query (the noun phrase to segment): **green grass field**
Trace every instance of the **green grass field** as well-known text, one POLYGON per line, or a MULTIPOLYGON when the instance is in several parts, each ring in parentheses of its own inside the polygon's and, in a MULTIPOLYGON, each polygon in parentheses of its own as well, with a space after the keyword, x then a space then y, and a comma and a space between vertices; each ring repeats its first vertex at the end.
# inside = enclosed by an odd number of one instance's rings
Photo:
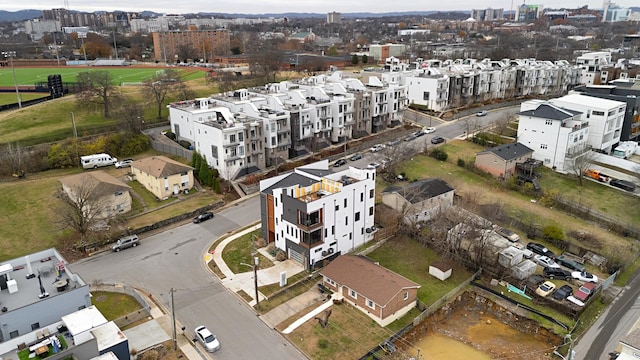
MULTIPOLYGON (((63 82, 75 82, 78 74, 82 72, 91 71, 109 71, 117 85, 127 82, 139 82, 151 78, 158 71, 164 69, 161 67, 118 67, 114 68, 96 67, 64 67, 42 68, 25 68, 15 67, 16 81, 18 85, 31 86, 39 82, 47 82, 48 75, 57 74, 61 74, 63 82)), ((205 77, 205 72, 197 69, 189 68, 172 68, 180 73, 183 80, 191 80, 205 77)), ((11 67, 4 67, 0 69, 0 86, 14 86, 14 80, 11 67)))
MULTIPOLYGON (((17 96, 15 92, 2 92, 0 95, 0 105, 4 105, 17 103, 17 96)), ((23 102, 26 101, 40 98, 44 97, 49 96, 49 93, 24 93, 20 92, 20 97, 23 102)))

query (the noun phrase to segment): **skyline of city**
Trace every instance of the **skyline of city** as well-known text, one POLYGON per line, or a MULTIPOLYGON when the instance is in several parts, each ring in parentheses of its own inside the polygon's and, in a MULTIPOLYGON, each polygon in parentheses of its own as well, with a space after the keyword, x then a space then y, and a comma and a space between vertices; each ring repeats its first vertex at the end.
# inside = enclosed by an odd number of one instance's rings
MULTIPOLYGON (((327 0, 322 2, 305 0, 296 2, 294 7, 289 1, 281 0, 270 0, 259 2, 244 0, 223 0, 213 3, 202 0, 195 0, 183 3, 165 0, 151 1, 144 0, 133 2, 126 0, 95 0, 89 3, 73 1, 67 1, 70 10, 89 12, 100 11, 126 11, 131 12, 150 11, 169 14, 180 14, 206 12, 211 13, 244 14, 312 13, 326 13, 334 11, 344 13, 376 13, 426 11, 469 11, 473 9, 502 8, 506 11, 517 8, 521 4, 516 0, 489 0, 481 1, 465 0, 459 1, 454 5, 447 3, 427 3, 420 5, 411 2, 403 3, 398 3, 376 0, 356 0, 348 2, 333 0, 327 0)), ((576 8, 586 5, 592 9, 603 9, 603 1, 585 0, 571 0, 561 1, 535 1, 528 4, 539 4, 546 8, 552 9, 563 8, 576 8)), ((65 0, 42 0, 35 4, 31 4, 26 7, 18 1, 2 5, 1 9, 7 11, 15 11, 31 9, 40 10, 59 8, 66 8, 65 0)), ((619 0, 611 2, 623 7, 638 6, 636 0, 619 0)))

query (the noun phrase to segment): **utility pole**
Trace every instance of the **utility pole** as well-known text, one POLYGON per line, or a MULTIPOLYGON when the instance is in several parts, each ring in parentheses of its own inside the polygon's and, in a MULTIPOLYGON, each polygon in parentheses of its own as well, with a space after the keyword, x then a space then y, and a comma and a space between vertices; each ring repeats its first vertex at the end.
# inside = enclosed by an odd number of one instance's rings
POLYGON ((17 55, 15 51, 5 51, 7 52, 2 52, 2 54, 5 58, 9 58, 10 63, 13 75, 14 84, 16 92, 18 103, 20 109, 22 108, 22 104, 20 95, 17 82, 14 66, 13 62, 13 58, 17 55))
POLYGON ((258 256, 254 256, 254 263, 253 267, 254 273, 254 284, 255 292, 256 304, 256 308, 259 309, 259 305, 258 286, 257 273, 259 262, 259 258, 258 256))
POLYGON ((116 59, 118 59, 118 52, 116 40, 116 31, 117 27, 114 27, 113 37, 114 41, 114 46, 116 59))
POLYGON ((174 300, 174 292, 175 292, 174 288, 171 288, 170 291, 171 302, 172 328, 172 336, 174 347, 174 351, 178 350, 177 349, 177 344, 176 323, 175 311, 174 300))
POLYGON ((73 131, 74 138, 77 138, 77 130, 75 122, 74 113, 75 112, 71 112, 71 116, 73 131))

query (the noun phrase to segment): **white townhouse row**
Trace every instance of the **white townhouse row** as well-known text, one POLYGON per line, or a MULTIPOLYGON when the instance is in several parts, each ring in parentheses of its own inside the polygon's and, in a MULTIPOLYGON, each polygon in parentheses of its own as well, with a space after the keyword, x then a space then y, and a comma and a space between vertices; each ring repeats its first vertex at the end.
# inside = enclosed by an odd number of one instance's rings
POLYGON ((282 164, 285 160, 335 144, 383 130, 401 121, 401 115, 408 104, 405 85, 388 84, 374 77, 366 84, 357 79, 343 79, 341 73, 335 72, 331 76, 321 75, 300 80, 268 84, 263 87, 237 90, 198 99, 173 103, 168 106, 172 132, 176 134, 178 140, 186 140, 192 143, 194 150, 202 155, 210 166, 218 170, 223 178, 232 179, 272 165, 282 164))
POLYGON ((322 161, 296 168, 291 172, 260 181, 260 192, 262 237, 286 253, 287 257, 301 263, 307 270, 313 270, 318 265, 339 255, 348 253, 372 240, 376 229, 374 225, 375 201, 375 183, 376 171, 372 169, 360 169, 352 167, 334 173, 327 160, 322 161))
POLYGON ((391 58, 386 60, 386 68, 390 70, 378 73, 379 77, 387 84, 395 84, 406 87, 407 102, 425 106, 434 111, 443 111, 449 108, 500 99, 536 95, 562 95, 572 88, 579 84, 580 68, 565 61, 540 61, 533 59, 506 59, 495 61, 484 59, 480 61, 475 59, 437 60, 426 60, 419 59, 411 64, 400 63, 391 58))

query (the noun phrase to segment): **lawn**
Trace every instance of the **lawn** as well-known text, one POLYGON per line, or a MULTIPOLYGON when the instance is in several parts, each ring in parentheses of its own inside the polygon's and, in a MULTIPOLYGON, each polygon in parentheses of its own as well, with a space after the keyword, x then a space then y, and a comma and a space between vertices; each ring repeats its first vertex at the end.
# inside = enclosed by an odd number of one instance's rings
MULTIPOLYGON (((124 82, 140 82, 149 79, 156 74, 156 72, 166 67, 138 67, 131 66, 127 67, 102 67, 98 68, 90 67, 52 67, 48 68, 14 67, 17 85, 31 86, 42 82, 47 83, 49 75, 58 74, 62 76, 63 83, 76 82, 79 73, 90 71, 108 71, 111 75, 115 84, 119 85, 124 82)), ((178 72, 184 80, 191 80, 205 77, 205 72, 200 70, 189 68, 171 68, 178 72)), ((15 86, 11 67, 4 67, 0 69, 0 86, 15 86)))
POLYGON ((124 293, 112 292, 103 292, 97 291, 92 293, 92 305, 95 305, 105 317, 108 321, 112 321, 126 315, 136 311, 142 308, 139 302, 133 297, 124 293))
MULTIPOLYGON (((252 269, 244 264, 248 264, 253 265, 253 254, 254 250, 253 239, 261 236, 261 230, 259 229, 242 236, 227 244, 223 250, 222 257, 229 268, 232 272, 237 273, 252 271, 252 269)), ((258 252, 259 262, 259 267, 263 269, 273 266, 273 263, 268 259, 259 253, 258 252)))

